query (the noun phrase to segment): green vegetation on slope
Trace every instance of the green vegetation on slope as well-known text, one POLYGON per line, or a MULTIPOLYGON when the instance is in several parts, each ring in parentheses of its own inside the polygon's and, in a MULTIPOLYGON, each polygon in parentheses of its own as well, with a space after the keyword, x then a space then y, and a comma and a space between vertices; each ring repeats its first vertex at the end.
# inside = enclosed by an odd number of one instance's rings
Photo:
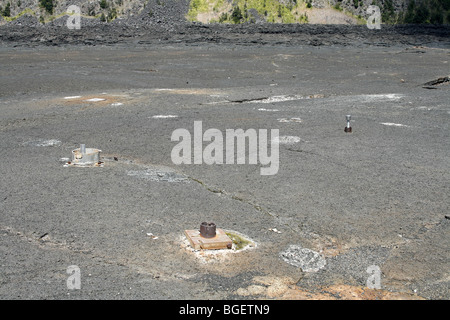
POLYGON ((53 1, 54 0, 39 0, 39 4, 41 8, 44 8, 51 16, 53 13, 54 7, 55 5, 53 1))
POLYGON ((408 5, 407 9, 404 15, 403 20, 404 23, 428 23, 437 24, 450 23, 450 0, 429 0, 427 1, 411 0, 408 5))
POLYGON ((212 12, 218 15, 218 19, 214 19, 210 22, 231 23, 238 24, 248 22, 255 22, 258 16, 269 22, 292 23, 304 23, 308 22, 307 14, 298 13, 297 9, 306 7, 306 3, 301 0, 287 0, 282 3, 276 0, 233 0, 230 5, 227 0, 191 0, 189 11, 187 16, 190 21, 196 21, 198 14, 212 12))
POLYGON ((390 24, 404 23, 407 24, 439 24, 450 23, 450 0, 410 0, 404 12, 395 12, 393 0, 373 0, 372 4, 380 7, 381 9, 382 19, 383 23, 390 24))
MULTIPOLYGON (((36 4, 38 8, 29 8, 33 6, 22 6, 26 8, 20 11, 22 4, 20 0, 15 1, 13 0, 12 4, 8 1, 3 9, 0 4, 0 14, 6 22, 13 21, 24 15, 28 15, 38 17, 40 23, 44 24, 67 14, 65 8, 57 7, 57 0, 36 0, 36 4)), ((104 22, 109 22, 119 17, 120 13, 123 13, 124 0, 94 0, 88 3, 85 13, 80 13, 84 18, 99 19, 104 22)))
MULTIPOLYGON (((238 23, 254 22, 259 18, 268 22, 285 23, 308 23, 308 13, 304 10, 312 8, 312 0, 234 0, 230 1, 226 0, 191 0, 187 18, 191 21, 214 22, 240 24, 238 23), (209 18, 200 19, 201 14, 209 18)), ((450 23, 450 0, 411 0, 407 2, 408 6, 402 11, 396 11, 396 0, 372 0, 371 4, 379 6, 381 10, 382 17, 382 23, 387 24, 412 23, 426 23, 437 24, 450 23)), ((342 4, 344 0, 337 0, 336 4, 331 7, 355 18, 356 14, 352 11, 352 7, 360 13, 363 5, 369 5, 361 0, 350 0, 351 8, 343 8, 342 4)), ((359 23, 364 20, 359 14, 358 19, 359 23)))
POLYGON ((10 3, 8 2, 6 6, 5 5, 5 9, 2 12, 2 16, 6 17, 10 17, 10 3))

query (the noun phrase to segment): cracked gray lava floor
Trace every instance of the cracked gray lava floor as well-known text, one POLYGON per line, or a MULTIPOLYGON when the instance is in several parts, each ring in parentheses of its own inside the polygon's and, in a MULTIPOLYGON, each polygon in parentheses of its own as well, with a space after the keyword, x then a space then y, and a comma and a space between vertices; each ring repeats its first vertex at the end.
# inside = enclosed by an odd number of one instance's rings
POLYGON ((449 281, 450 107, 449 82, 436 85, 436 89, 423 88, 423 84, 448 75, 450 55, 448 49, 395 47, 225 47, 209 45, 193 47, 179 46, 0 48, 0 146, 2 153, 0 164, 0 298, 5 299, 362 299, 449 299, 449 281), (202 121, 203 131, 214 127, 224 133, 229 129, 279 129, 279 169, 276 175, 260 175, 261 164, 174 164, 170 154, 176 144, 170 135, 180 127, 193 133, 195 121, 202 121), (183 230, 198 228, 203 221, 213 221, 220 228, 242 234, 254 243, 246 250, 192 251, 183 230), (83 168, 63 165, 81 143, 102 150, 103 167, 83 168), (77 265, 81 272, 81 290, 67 289, 67 267, 77 265), (282 257, 288 248, 312 254, 310 260, 291 263, 282 257), (367 289, 368 267, 380 267, 380 289, 367 289), (352 115, 352 133, 344 133, 346 114, 352 115), (318 257, 316 268, 307 268, 318 257))

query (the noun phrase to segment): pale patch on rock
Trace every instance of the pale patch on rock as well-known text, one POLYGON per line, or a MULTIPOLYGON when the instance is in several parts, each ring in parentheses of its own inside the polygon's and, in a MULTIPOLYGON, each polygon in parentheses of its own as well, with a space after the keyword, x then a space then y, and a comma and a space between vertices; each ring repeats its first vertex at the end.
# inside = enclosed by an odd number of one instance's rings
POLYGON ((300 268, 305 272, 316 272, 323 268, 326 264, 326 260, 322 255, 317 252, 307 248, 304 248, 298 245, 291 245, 284 251, 280 253, 280 257, 287 263, 300 268))

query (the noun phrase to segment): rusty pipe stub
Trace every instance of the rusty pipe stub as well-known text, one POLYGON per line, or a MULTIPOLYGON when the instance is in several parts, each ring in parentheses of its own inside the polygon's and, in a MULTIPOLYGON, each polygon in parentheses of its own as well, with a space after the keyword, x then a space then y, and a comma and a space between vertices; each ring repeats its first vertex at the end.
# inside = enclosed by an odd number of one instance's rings
POLYGON ((86 148, 84 144, 82 144, 79 148, 72 151, 72 159, 71 164, 74 165, 83 166, 87 166, 98 165, 100 162, 100 154, 101 150, 94 148, 86 148))
POLYGON ((351 119, 351 115, 346 115, 346 118, 347 124, 344 130, 346 132, 351 133, 352 131, 352 129, 350 123, 351 119))
POLYGON ((206 223, 208 222, 202 222, 200 226, 200 235, 205 238, 212 238, 216 236, 216 224, 212 222, 206 223))

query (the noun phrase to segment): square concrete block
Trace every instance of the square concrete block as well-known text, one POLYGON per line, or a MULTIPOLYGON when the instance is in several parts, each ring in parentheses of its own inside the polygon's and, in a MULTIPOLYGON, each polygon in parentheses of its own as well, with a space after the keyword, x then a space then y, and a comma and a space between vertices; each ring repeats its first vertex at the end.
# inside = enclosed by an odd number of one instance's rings
POLYGON ((185 234, 189 241, 192 247, 197 250, 202 249, 232 249, 232 241, 226 234, 222 229, 216 229, 216 236, 211 238, 205 238, 201 236, 199 230, 185 230, 185 234))

